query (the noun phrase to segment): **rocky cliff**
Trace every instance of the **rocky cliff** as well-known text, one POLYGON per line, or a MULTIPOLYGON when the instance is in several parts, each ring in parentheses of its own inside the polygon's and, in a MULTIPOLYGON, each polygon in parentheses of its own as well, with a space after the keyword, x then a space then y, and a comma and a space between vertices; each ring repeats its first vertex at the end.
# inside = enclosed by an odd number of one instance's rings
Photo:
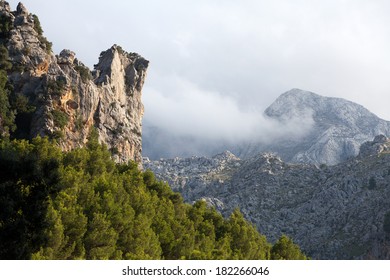
POLYGON ((142 89, 144 83, 149 62, 138 54, 125 52, 121 47, 115 45, 100 54, 99 61, 92 71, 76 58, 75 53, 69 50, 64 50, 58 55, 54 55, 51 49, 51 43, 45 38, 37 16, 30 14, 20 2, 15 11, 11 11, 9 4, 4 1, 0 1, 0 10, 2 31, 1 44, 6 47, 8 60, 13 66, 7 70, 9 89, 9 97, 10 109, 14 115, 16 129, 8 129, 2 128, 3 134, 9 133, 11 137, 22 138, 31 138, 38 135, 55 138, 64 151, 85 145, 92 128, 96 128, 100 142, 105 143, 112 152, 114 159, 118 162, 125 162, 131 159, 141 163, 142 137, 142 120, 144 109, 141 99, 142 89))
POLYGON ((154 161, 144 160, 144 167, 153 170, 160 179, 167 181, 174 189, 180 191, 188 202, 203 198, 227 216, 234 208, 239 207, 246 217, 256 225, 260 231, 273 241, 282 234, 290 235, 308 255, 316 259, 358 259, 363 258, 386 259, 390 258, 390 234, 384 230, 384 221, 386 213, 390 213, 390 140, 382 135, 369 142, 363 143, 359 156, 338 165, 318 168, 314 165, 284 163, 278 156, 271 153, 260 154, 248 159, 240 159, 227 152, 211 158, 199 157, 154 161))

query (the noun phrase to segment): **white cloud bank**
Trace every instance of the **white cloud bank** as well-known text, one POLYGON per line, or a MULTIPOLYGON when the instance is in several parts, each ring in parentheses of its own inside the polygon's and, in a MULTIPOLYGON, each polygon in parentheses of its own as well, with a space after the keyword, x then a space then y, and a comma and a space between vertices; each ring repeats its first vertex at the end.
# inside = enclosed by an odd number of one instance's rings
POLYGON ((188 137, 194 139, 201 139, 205 141, 222 141, 233 144, 245 141, 253 141, 265 143, 269 143, 278 138, 287 136, 292 137, 298 137, 306 133, 311 127, 313 121, 310 115, 303 119, 292 119, 285 123, 281 123, 275 120, 266 117, 256 106, 252 107, 240 107, 236 101, 231 97, 219 93, 201 89, 197 86, 188 81, 175 76, 165 78, 163 82, 167 85, 164 92, 148 87, 145 89, 148 94, 144 95, 144 102, 146 110, 147 120, 147 124, 151 126, 156 126, 161 130, 171 134, 177 137, 188 137), (176 93, 170 93, 169 85, 175 84, 176 93))

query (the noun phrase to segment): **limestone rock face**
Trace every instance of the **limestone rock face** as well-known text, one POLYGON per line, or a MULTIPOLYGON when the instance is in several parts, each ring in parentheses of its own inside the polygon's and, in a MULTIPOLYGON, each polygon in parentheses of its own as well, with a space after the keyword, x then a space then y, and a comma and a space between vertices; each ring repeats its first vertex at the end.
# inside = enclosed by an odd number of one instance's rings
POLYGON ((7 49, 12 68, 8 73, 8 78, 13 87, 13 96, 20 99, 27 99, 29 108, 33 108, 28 114, 18 113, 16 117, 17 130, 13 133, 15 137, 31 138, 38 135, 56 138, 64 152, 85 145, 92 128, 96 128, 100 142, 106 144, 112 152, 114 159, 118 162, 126 162, 131 159, 141 163, 142 137, 142 120, 144 109, 141 99, 142 89, 144 83, 149 62, 136 53, 128 53, 120 47, 115 45, 101 53, 98 63, 92 71, 76 58, 75 53, 69 50, 64 50, 58 55, 54 55, 51 49, 51 44, 43 35, 38 18, 34 15, 30 14, 23 5, 19 4, 16 11, 12 12, 7 2, 0 1, 0 14, 12 23, 9 33, 2 43, 7 49))
POLYGON ((142 117, 144 112, 144 108, 141 99, 141 92, 144 82, 146 74, 146 70, 149 62, 137 54, 133 53, 125 53, 120 47, 114 46, 112 48, 102 53, 99 59, 99 63, 95 67, 96 83, 99 87, 101 92, 97 107, 94 113, 95 124, 100 133, 100 140, 110 146, 119 149, 116 151, 119 161, 125 161, 130 158, 140 162, 141 160, 142 138, 142 117))

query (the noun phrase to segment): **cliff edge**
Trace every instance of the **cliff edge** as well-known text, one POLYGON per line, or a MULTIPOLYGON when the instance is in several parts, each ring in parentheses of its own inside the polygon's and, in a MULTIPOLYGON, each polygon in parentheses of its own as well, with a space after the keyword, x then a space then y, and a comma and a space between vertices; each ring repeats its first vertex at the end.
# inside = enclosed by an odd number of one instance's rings
POLYGON ((54 55, 51 49, 51 44, 44 36, 38 17, 28 12, 24 5, 20 3, 15 11, 11 11, 9 4, 4 1, 0 1, 1 30, 0 39, 2 50, 2 58, 11 65, 5 69, 8 81, 6 87, 9 123, 13 121, 13 125, 7 125, 0 117, 0 131, 3 136, 8 134, 12 138, 32 138, 36 136, 48 136, 57 140, 61 148, 65 151, 84 146, 93 128, 97 131, 99 142, 106 144, 111 151, 116 162, 126 162, 131 159, 141 164, 142 138, 142 120, 144 109, 141 99, 142 89, 144 83, 149 62, 138 54, 125 52, 121 47, 115 45, 100 54, 99 61, 92 71, 76 58, 75 53, 69 50, 64 50, 58 55, 54 55))

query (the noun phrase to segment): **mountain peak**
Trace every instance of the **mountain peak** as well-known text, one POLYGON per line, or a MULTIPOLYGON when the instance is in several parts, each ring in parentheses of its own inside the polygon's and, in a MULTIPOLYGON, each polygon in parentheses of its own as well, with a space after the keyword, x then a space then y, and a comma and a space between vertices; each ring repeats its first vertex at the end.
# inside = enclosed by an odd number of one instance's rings
POLYGON ((347 122, 355 126, 357 119, 375 118, 379 119, 377 116, 362 106, 351 101, 341 98, 322 96, 312 92, 295 88, 282 94, 264 111, 267 116, 281 120, 288 120, 294 117, 301 117, 311 115, 315 121, 319 121, 331 118, 333 123, 335 122, 339 124, 347 122))
POLYGON ((298 88, 294 88, 280 95, 280 98, 289 98, 293 97, 300 98, 317 97, 321 97, 321 96, 312 92, 304 90, 298 88))
POLYGON ((294 117, 300 117, 304 114, 305 115, 311 115, 319 100, 323 97, 309 91, 294 88, 282 94, 266 109, 265 114, 268 116, 280 119, 281 120, 288 120, 294 117))
POLYGON ((334 102, 332 103, 343 102, 350 102, 340 98, 325 97, 309 91, 294 88, 280 95, 265 111, 266 115, 276 117, 284 115, 286 117, 292 117, 285 114, 289 114, 294 113, 298 115, 303 111, 312 110, 310 111, 315 111, 327 104, 325 103, 334 102))
MULTIPOLYGON (((381 119, 362 106, 353 102, 341 98, 329 97, 325 97, 312 92, 294 88, 280 95, 265 111, 265 115, 272 119, 283 123, 287 126, 292 125, 296 127, 296 122, 290 120, 309 121, 313 124, 309 131, 298 139, 278 139, 269 145, 261 147, 261 151, 273 151, 280 155, 283 160, 287 161, 334 165, 347 159, 358 155, 360 146, 364 142, 372 140, 375 136, 381 134, 390 136, 390 122, 381 119)), ((254 150, 261 145, 253 145, 254 149, 247 149, 251 155, 260 151, 254 150)), ((247 155, 239 154, 240 157, 247 157, 247 155)))
POLYGON ((25 6, 20 2, 19 2, 17 6, 16 13, 18 15, 22 15, 26 16, 30 14, 29 13, 25 6))

